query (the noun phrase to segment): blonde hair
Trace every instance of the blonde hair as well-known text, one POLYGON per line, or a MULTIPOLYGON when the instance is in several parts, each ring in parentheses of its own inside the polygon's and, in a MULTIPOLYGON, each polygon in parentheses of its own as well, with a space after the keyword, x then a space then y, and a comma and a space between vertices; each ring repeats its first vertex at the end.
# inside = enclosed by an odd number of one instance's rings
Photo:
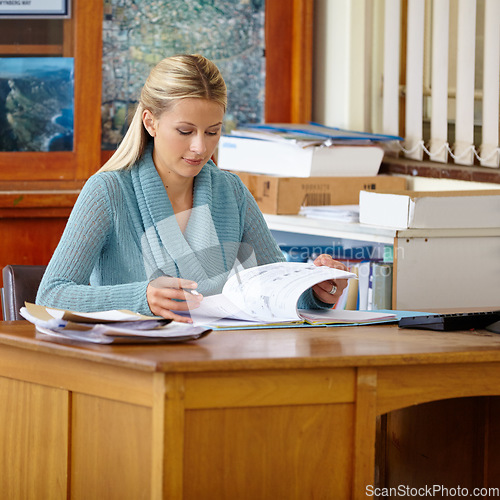
POLYGON ((150 137, 143 124, 142 117, 144 110, 149 110, 155 118, 159 118, 162 113, 170 109, 178 100, 186 98, 199 98, 213 101, 219 103, 225 112, 227 104, 227 95, 226 86, 220 71, 214 63, 202 56, 196 55, 178 55, 163 59, 152 69, 142 89, 139 102, 127 132, 119 146, 115 152, 99 171, 109 171, 129 168, 140 158, 150 137))

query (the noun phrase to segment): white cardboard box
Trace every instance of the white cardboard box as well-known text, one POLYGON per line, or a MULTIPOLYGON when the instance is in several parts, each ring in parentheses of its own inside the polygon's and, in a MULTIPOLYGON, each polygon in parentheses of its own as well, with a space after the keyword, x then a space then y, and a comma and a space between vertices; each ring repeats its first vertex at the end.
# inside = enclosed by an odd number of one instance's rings
POLYGON ((294 143, 277 142, 229 136, 222 136, 219 143, 217 164, 221 169, 228 170, 271 175, 278 175, 290 177, 335 176, 344 177, 367 176, 377 176, 385 151, 379 146, 341 146, 323 147, 313 146, 304 148, 294 143))
POLYGON ((478 190, 474 191, 452 191, 426 192, 404 191, 391 193, 360 191, 360 223, 401 229, 414 228, 487 228, 500 227, 500 190, 478 190))

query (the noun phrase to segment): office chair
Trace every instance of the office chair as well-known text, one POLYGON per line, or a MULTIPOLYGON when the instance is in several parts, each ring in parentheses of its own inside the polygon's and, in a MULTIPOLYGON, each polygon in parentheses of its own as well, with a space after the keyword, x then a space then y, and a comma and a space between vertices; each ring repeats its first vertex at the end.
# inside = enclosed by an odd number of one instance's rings
POLYGON ((25 302, 35 302, 37 291, 41 280, 46 269, 46 265, 8 265, 3 268, 2 274, 3 278, 2 299, 2 307, 3 317, 5 321, 20 320, 24 319, 20 314, 20 308, 23 307, 25 302))

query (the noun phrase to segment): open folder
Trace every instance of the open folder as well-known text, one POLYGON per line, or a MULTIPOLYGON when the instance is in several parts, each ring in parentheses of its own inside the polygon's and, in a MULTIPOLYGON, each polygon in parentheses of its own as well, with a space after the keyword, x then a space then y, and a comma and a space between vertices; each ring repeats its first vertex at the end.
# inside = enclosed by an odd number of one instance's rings
MULTIPOLYGON (((254 328, 259 327, 311 325, 324 325, 344 323, 363 323, 396 320, 395 314, 366 311, 350 311, 329 309, 313 310, 298 309, 299 300, 302 294, 311 287, 323 281, 335 281, 357 279, 357 275, 350 272, 325 266, 317 266, 312 263, 280 262, 235 271, 224 286, 221 294, 204 297, 199 306, 188 311, 195 325, 208 325, 213 328, 254 328)), ((179 314, 188 314, 182 311, 175 311, 179 314)))

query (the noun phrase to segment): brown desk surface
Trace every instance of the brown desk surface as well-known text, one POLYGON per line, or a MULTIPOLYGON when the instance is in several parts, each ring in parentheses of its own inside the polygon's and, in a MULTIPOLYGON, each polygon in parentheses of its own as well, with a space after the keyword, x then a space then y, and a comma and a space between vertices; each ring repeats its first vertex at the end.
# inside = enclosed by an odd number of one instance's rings
POLYGON ((146 371, 175 372, 219 371, 322 367, 414 365, 441 363, 489 362, 500 361, 500 336, 483 330, 465 332, 439 332, 399 329, 396 324, 362 326, 271 329, 228 331, 216 331, 204 338, 194 342, 171 345, 99 345, 76 343, 59 343, 36 339, 34 326, 25 321, 0 322, 0 344, 14 346, 29 350, 49 353, 146 371))

